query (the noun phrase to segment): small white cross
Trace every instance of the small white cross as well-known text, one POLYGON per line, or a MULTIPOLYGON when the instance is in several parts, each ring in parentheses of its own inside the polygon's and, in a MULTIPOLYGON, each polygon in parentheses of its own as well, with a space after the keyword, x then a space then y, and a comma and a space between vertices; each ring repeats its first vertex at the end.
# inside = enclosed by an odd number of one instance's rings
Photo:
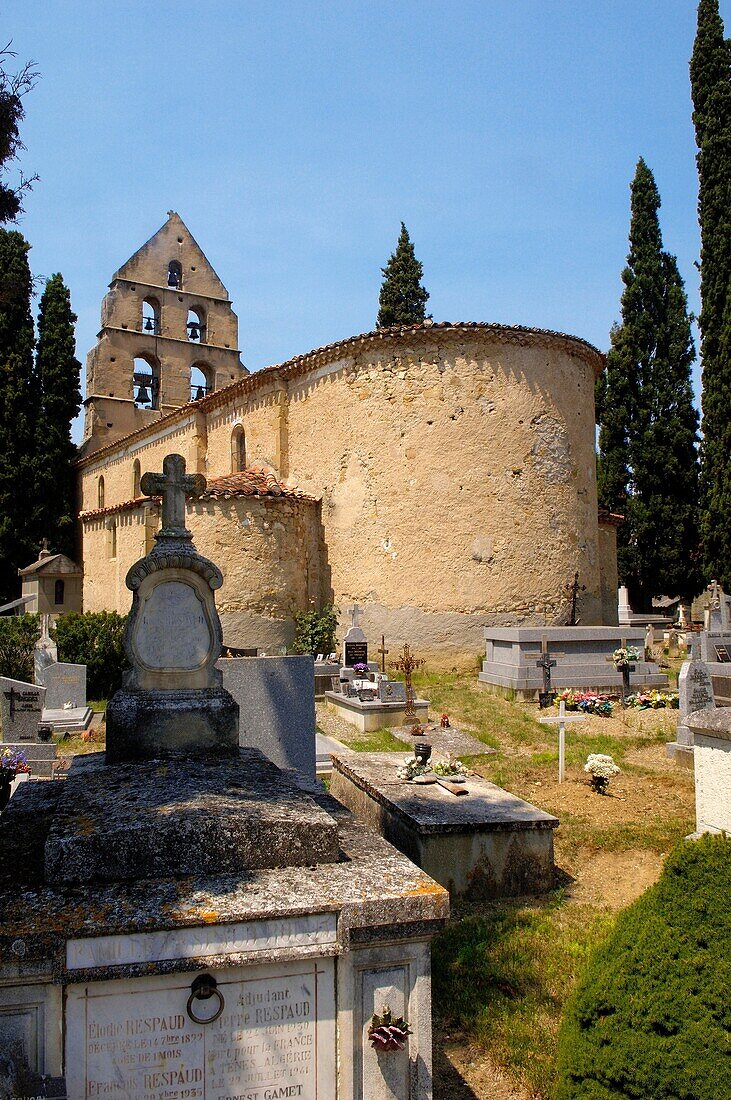
POLYGON ((559 723, 559 772, 558 779, 559 783, 563 783, 565 776, 565 735, 566 723, 586 720, 586 715, 580 714, 576 714, 566 715, 565 700, 561 700, 559 704, 559 712, 558 716, 540 717, 539 721, 543 723, 559 723))

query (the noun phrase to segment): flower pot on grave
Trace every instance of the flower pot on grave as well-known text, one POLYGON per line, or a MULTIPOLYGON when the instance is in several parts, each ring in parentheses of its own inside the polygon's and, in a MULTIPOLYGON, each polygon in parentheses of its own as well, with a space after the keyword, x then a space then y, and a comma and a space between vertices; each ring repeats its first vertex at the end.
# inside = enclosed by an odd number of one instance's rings
POLYGON ((419 763, 423 765, 426 765, 432 753, 432 747, 429 743, 417 742, 414 747, 414 754, 419 763))

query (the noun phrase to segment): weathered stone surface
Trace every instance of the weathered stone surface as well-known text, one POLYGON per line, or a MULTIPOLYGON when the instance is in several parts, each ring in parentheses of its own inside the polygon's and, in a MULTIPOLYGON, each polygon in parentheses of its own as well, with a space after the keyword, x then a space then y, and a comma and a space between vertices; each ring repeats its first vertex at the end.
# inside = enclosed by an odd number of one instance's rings
POLYGON ((45 846, 45 876, 48 883, 60 884, 126 881, 145 878, 239 872, 256 868, 310 865, 338 860, 338 833, 334 821, 266 759, 255 750, 242 750, 240 758, 230 761, 203 758, 171 762, 149 761, 138 764, 103 765, 101 754, 76 758, 65 784, 45 846))
POLYGON ((220 688, 152 692, 120 689, 109 701, 106 722, 106 758, 109 763, 207 753, 236 756, 238 752, 238 706, 229 693, 220 688))
POLYGON ((279 767, 295 769, 314 778, 316 753, 315 690, 313 658, 307 654, 279 657, 223 658, 216 663, 223 676, 224 687, 239 705, 239 741, 242 746, 256 748, 279 767))
POLYGON ((696 806, 696 834, 706 832, 725 832, 731 834, 731 708, 720 708, 712 707, 688 715, 687 724, 693 736, 696 806))
POLYGON ((361 753, 333 758, 331 793, 454 894, 493 897, 548 890, 553 886, 553 830, 559 825, 558 819, 475 775, 467 778, 468 797, 456 797, 437 784, 423 786, 403 783, 395 774, 399 762, 391 753, 361 753))
MULTIPOLYGON (((341 718, 364 733, 385 727, 402 725, 404 719, 406 703, 389 703, 381 702, 376 698, 372 701, 362 701, 356 697, 347 697, 341 693, 333 691, 326 691, 324 697, 329 707, 335 710, 341 718)), ((414 700, 414 709, 420 722, 427 722, 429 704, 427 700, 418 699, 414 700)))

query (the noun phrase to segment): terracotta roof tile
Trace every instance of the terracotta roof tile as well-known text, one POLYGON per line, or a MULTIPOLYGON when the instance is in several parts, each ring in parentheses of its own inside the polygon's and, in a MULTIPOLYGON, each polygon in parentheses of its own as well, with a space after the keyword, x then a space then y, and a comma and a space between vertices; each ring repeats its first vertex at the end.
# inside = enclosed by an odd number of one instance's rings
POLYGON ((252 466, 243 471, 208 479, 206 489, 200 499, 225 499, 235 497, 262 496, 281 496, 309 500, 315 499, 279 481, 271 471, 259 466, 252 466))

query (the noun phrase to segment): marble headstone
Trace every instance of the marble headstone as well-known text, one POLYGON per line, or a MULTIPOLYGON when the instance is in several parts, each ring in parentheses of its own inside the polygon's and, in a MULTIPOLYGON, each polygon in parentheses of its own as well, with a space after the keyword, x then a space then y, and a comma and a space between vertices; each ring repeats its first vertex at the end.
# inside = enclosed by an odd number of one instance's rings
POLYGON ((73 709, 87 708, 86 691, 87 665, 79 664, 61 662, 55 662, 45 666, 37 675, 37 682, 43 685, 46 689, 45 708, 49 710, 63 709, 70 702, 73 709))
POLYGON ((344 636, 344 644, 343 665, 351 668, 356 664, 368 664, 368 648, 366 635, 360 627, 358 622, 362 609, 356 604, 350 610, 352 618, 351 626, 344 636))
POLYGON ((9 744, 38 743, 38 728, 42 715, 46 692, 45 687, 0 676, 0 720, 2 724, 2 741, 9 744))
POLYGON ((697 639, 694 637, 691 642, 691 657, 683 663, 678 677, 679 700, 679 720, 677 738, 678 744, 693 746, 693 736, 685 721, 689 714, 715 705, 710 671, 706 662, 700 658, 697 639))

